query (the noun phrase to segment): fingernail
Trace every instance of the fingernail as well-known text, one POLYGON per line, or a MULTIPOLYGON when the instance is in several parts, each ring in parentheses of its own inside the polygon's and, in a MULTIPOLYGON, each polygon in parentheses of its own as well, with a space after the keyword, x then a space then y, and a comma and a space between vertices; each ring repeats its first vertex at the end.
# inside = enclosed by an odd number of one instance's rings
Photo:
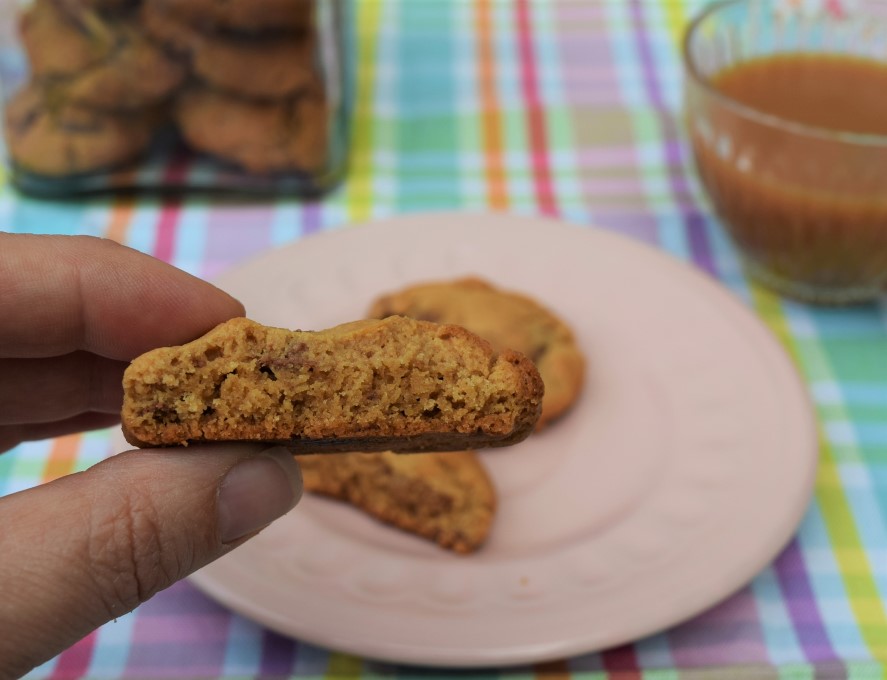
POLYGON ((217 506, 220 536, 223 543, 231 542, 263 527, 292 509, 301 497, 302 489, 301 474, 298 465, 290 452, 283 448, 273 448, 237 464, 225 476, 220 486, 217 506))

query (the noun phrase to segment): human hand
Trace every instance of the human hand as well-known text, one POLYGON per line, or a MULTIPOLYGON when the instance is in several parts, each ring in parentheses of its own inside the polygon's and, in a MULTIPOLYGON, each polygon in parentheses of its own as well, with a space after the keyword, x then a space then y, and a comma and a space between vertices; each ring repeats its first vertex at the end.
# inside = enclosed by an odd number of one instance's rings
MULTIPOLYGON (((296 504, 302 492, 298 466, 286 449, 232 445, 124 452, 82 472, 0 499, 0 677, 16 677, 68 647, 96 627, 127 612, 171 584, 236 547, 296 504)), ((122 401, 121 377, 129 360, 151 348, 190 341, 229 318, 244 315, 240 303, 207 283, 136 251, 94 238, 0 234, 0 452, 22 442, 116 424, 122 401)))

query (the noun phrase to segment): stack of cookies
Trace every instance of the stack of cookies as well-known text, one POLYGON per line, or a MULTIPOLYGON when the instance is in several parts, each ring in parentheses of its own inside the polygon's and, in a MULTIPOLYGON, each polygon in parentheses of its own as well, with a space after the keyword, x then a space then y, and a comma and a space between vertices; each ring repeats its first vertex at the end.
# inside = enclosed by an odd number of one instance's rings
POLYGON ((139 18, 149 37, 189 66, 190 79, 174 103, 173 118, 186 141, 194 148, 235 163, 254 173, 319 170, 324 164, 327 145, 327 106, 314 61, 313 0, 143 0, 139 18))
POLYGON ((154 127, 162 120, 163 106, 186 79, 186 68, 145 37, 132 10, 123 0, 38 0, 21 15, 20 28, 21 41, 30 64, 31 80, 8 102, 6 112, 6 134, 8 147, 17 164, 28 171, 49 176, 67 176, 120 165, 136 159, 149 145, 154 127))
POLYGON ((20 37, 30 65, 31 79, 7 104, 5 122, 8 149, 19 168, 46 176, 69 176, 122 166, 137 159, 150 145, 155 130, 173 121, 189 145, 255 173, 317 170, 324 165, 327 142, 327 106, 314 62, 313 0, 37 0, 21 14, 20 37))

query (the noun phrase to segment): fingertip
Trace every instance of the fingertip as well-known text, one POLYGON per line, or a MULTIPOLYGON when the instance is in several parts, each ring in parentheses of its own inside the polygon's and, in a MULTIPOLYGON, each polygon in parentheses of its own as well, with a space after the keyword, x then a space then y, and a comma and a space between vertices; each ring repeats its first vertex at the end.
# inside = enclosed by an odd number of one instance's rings
POLYGON ((220 484, 217 503, 219 533, 222 543, 230 544, 257 532, 292 509, 300 500, 302 492, 301 473, 291 454, 284 448, 275 447, 240 462, 229 470, 220 484))
POLYGON ((284 471, 291 485, 294 497, 293 507, 301 500, 304 490, 304 484, 300 466, 291 451, 284 447, 280 446, 263 451, 263 455, 271 457, 284 471))
POLYGON ((244 304, 238 299, 234 297, 227 293, 225 293, 231 301, 234 312, 231 317, 246 317, 246 310, 244 304))
POLYGON ((225 290, 210 282, 198 277, 192 277, 198 280, 201 284, 211 291, 213 302, 213 313, 219 320, 219 324, 232 318, 242 317, 246 315, 245 307, 243 303, 225 290))

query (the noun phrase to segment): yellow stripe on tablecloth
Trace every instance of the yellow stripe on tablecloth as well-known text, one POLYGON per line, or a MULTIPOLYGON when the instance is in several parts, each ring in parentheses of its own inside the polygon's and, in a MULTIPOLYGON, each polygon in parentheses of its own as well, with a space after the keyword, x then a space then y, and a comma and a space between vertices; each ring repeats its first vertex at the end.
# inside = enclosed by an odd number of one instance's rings
POLYGON ((675 44, 680 45, 689 12, 687 6, 687 0, 682 1, 670 1, 664 3, 664 9, 668 30, 675 44))
POLYGON ((360 678, 363 670, 363 661, 356 657, 342 653, 332 652, 329 657, 327 672, 325 676, 331 680, 356 680, 360 678))
POLYGON ((506 174, 504 164, 503 123, 496 90, 497 71, 495 51, 491 0, 476 0, 475 9, 475 24, 478 37, 478 59, 480 94, 482 105, 482 114, 481 118, 488 206, 493 209, 506 209, 509 203, 506 174))
MULTIPOLYGON (((820 458, 816 482, 815 499, 823 510, 822 515, 844 587, 858 628, 872 656, 879 661, 887 661, 887 613, 860 536, 839 472, 835 458, 827 439, 820 430, 820 458)), ((795 361, 799 363, 799 355, 778 297, 756 286, 752 286, 752 297, 754 306, 786 348, 795 361)))
POLYGON ((385 0, 374 0, 370 2, 358 3, 357 25, 358 29, 358 50, 356 64, 356 92, 351 143, 352 147, 348 181, 347 210, 349 222, 362 222, 372 215, 373 150, 374 142, 373 135, 374 113, 373 99, 375 87, 378 37, 385 0))

